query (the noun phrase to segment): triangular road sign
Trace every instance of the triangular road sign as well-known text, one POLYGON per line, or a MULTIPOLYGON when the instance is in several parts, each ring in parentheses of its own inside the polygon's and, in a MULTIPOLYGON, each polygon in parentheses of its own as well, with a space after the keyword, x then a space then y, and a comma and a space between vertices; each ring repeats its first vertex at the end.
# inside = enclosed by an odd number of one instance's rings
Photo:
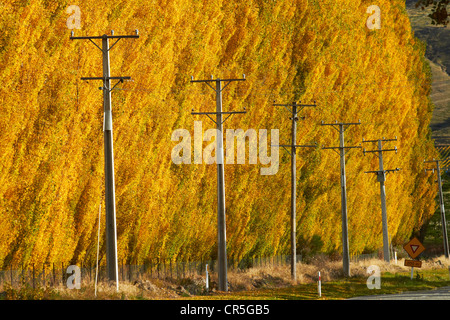
POLYGON ((425 249, 425 248, 422 244, 417 238, 414 238, 411 240, 403 247, 410 257, 413 259, 420 255, 425 249))

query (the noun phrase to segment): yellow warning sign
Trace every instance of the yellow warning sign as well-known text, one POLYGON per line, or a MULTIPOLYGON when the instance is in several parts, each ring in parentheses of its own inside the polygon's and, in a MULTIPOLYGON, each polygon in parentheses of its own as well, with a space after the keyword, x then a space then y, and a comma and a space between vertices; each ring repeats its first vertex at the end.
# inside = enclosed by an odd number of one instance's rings
POLYGON ((421 242, 416 238, 414 238, 410 241, 403 247, 410 257, 413 259, 420 255, 425 249, 425 248, 421 242))

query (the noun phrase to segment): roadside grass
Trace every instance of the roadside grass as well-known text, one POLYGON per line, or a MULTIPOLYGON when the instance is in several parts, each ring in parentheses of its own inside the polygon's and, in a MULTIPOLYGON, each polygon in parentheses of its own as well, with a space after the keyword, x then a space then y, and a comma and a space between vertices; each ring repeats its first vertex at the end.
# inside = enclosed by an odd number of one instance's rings
POLYGON ((217 277, 213 274, 210 279, 210 291, 205 291, 205 280, 204 276, 197 275, 182 279, 164 279, 142 278, 132 282, 124 281, 120 283, 119 292, 115 291, 115 286, 104 282, 99 283, 95 292, 94 282, 82 282, 81 289, 69 289, 63 286, 39 288, 34 289, 25 284, 19 287, 4 286, 0 293, 0 299, 7 300, 339 300, 368 295, 401 293, 406 291, 429 290, 445 286, 450 286, 450 277, 448 262, 444 257, 437 257, 433 259, 423 260, 422 268, 415 268, 412 280, 410 276, 410 268, 403 266, 404 262, 402 258, 396 263, 388 264, 379 259, 372 259, 356 262, 351 262, 351 278, 345 278, 342 273, 342 263, 321 258, 305 263, 298 263, 297 284, 291 280, 290 266, 267 266, 251 268, 245 271, 230 271, 228 275, 230 292, 217 292, 217 277), (367 285, 368 278, 372 275, 367 273, 367 268, 372 265, 380 266, 381 273, 381 289, 369 289, 367 285), (321 271, 321 297, 319 297, 317 275, 321 271))
POLYGON ((360 296, 386 294, 395 294, 409 291, 426 290, 430 290, 445 286, 450 286, 449 269, 441 269, 424 270, 418 272, 414 271, 413 280, 410 276, 410 272, 399 272, 397 273, 385 272, 381 274, 381 282, 380 289, 369 289, 367 285, 367 277, 356 276, 346 279, 342 279, 321 283, 321 298, 318 294, 318 283, 303 284, 282 288, 275 288, 245 291, 240 292, 218 293, 205 296, 197 296, 186 299, 215 300, 244 300, 248 299, 255 300, 341 300, 360 296))

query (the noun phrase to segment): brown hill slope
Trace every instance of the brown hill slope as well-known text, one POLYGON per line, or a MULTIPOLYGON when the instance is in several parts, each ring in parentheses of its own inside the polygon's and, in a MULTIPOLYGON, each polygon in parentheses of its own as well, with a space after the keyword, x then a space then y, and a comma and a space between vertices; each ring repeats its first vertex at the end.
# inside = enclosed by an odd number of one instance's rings
POLYGON ((427 43, 426 57, 429 59, 433 80, 431 98, 435 106, 432 119, 430 125, 432 132, 433 139, 435 139, 437 144, 450 144, 450 77, 448 73, 450 69, 450 28, 446 27, 431 25, 431 19, 427 16, 431 11, 431 7, 424 10, 415 7, 416 0, 407 0, 407 10, 415 36, 427 43))

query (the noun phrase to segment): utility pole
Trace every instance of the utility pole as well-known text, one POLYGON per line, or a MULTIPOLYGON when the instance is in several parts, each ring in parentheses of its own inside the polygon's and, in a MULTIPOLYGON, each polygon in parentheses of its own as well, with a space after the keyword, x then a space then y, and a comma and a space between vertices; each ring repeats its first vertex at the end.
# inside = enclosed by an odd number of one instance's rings
POLYGON ((105 194, 106 228, 106 259, 108 279, 116 283, 117 292, 119 288, 118 275, 117 246, 116 213, 115 200, 114 164, 113 145, 113 133, 112 120, 111 97, 111 93, 118 83, 123 83, 123 80, 131 79, 131 77, 110 77, 110 59, 109 52, 120 39, 127 38, 139 38, 138 30, 135 30, 135 35, 114 35, 114 31, 111 31, 111 35, 93 36, 85 36, 75 37, 72 30, 70 40, 81 39, 86 39, 92 42, 102 53, 103 77, 82 77, 81 80, 102 80, 104 85, 98 89, 103 90, 104 123, 103 121, 104 142, 105 176, 105 194), (102 42, 101 48, 92 40, 101 38, 102 42), (110 47, 108 39, 117 39, 110 47), (119 80, 112 88, 111 86, 111 80, 119 80))
MULTIPOLYGON (((289 153, 291 157, 291 276, 292 280, 297 281, 296 272, 296 149, 306 147, 306 148, 310 147, 314 148, 318 145, 297 145, 296 140, 297 122, 299 119, 298 114, 303 108, 308 107, 316 107, 315 100, 313 104, 297 104, 295 101, 291 104, 272 104, 275 106, 281 106, 285 107, 292 116, 290 119, 292 121, 291 130, 291 145, 278 145, 285 149, 289 153), (291 151, 287 150, 290 146, 291 151), (301 107, 298 111, 297 107, 301 107), (292 106, 292 109, 287 108, 292 106)), ((306 117, 301 117, 302 121, 306 117)))
POLYGON ((382 149, 382 142, 397 141, 397 137, 394 139, 386 139, 383 137, 382 139, 372 140, 365 140, 363 139, 362 143, 370 143, 377 142, 378 146, 378 150, 369 150, 363 149, 364 155, 369 152, 376 153, 379 159, 379 170, 373 171, 367 171, 364 173, 374 173, 377 175, 377 179, 380 184, 380 192, 382 215, 383 244, 383 250, 384 260, 388 263, 390 263, 389 244, 388 226, 387 217, 386 197, 385 186, 385 182, 387 173, 391 172, 395 172, 400 170, 399 168, 387 170, 384 170, 383 159, 383 152, 391 151, 395 151, 397 154, 397 149, 396 145, 393 149, 382 149))
POLYGON ((342 224, 342 234, 343 256, 343 270, 345 276, 350 277, 350 265, 349 250, 348 233, 347 210, 346 178, 345 165, 345 149, 357 148, 361 148, 361 146, 344 146, 344 133, 347 127, 353 125, 361 125, 360 119, 358 123, 339 123, 336 120, 335 123, 331 123, 327 124, 322 121, 321 124, 323 126, 331 126, 339 132, 340 142, 339 147, 322 147, 322 149, 331 149, 335 151, 334 149, 339 149, 340 162, 341 182, 341 202, 342 224))
MULTIPOLYGON (((441 219, 442 229, 443 239, 444 253, 446 258, 449 258, 449 248, 448 244, 447 227, 445 215, 444 201, 442 189, 442 185, 440 169, 440 162, 446 160, 438 160, 432 159, 434 160, 424 161, 424 163, 433 163, 433 161, 436 165, 437 176, 438 180, 439 196, 440 205, 441 219)), ((434 168, 430 169, 425 169, 425 172, 430 171, 434 172, 434 168)))
POLYGON ((216 125, 217 132, 216 141, 216 152, 217 174, 217 207, 218 229, 218 269, 219 291, 228 291, 227 272, 226 232, 225 196, 224 162, 223 137, 223 123, 232 115, 246 113, 246 111, 242 111, 222 112, 222 92, 231 82, 238 81, 245 81, 245 74, 242 79, 214 79, 211 75, 211 79, 203 80, 194 80, 192 75, 191 78, 191 83, 204 83, 214 90, 216 95, 216 112, 190 112, 194 115, 207 115, 216 125), (215 120, 209 115, 215 115, 217 119, 215 120), (224 114, 229 116, 223 119, 224 114), (210 84, 215 82, 215 86, 210 84), (225 85, 221 85, 225 82, 225 85))

